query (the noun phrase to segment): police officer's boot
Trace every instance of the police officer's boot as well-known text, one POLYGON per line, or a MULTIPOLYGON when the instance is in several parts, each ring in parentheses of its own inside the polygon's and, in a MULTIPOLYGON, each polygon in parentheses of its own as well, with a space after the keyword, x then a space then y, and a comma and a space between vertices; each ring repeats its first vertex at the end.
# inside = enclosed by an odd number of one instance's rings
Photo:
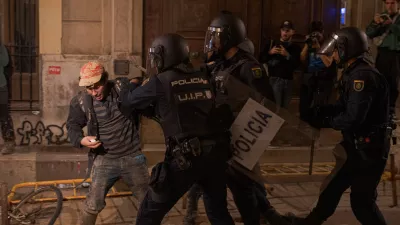
POLYGON ((264 212, 263 215, 267 221, 269 225, 291 225, 291 220, 280 214, 273 208, 271 208, 264 212))
POLYGON ((98 214, 92 214, 87 212, 83 210, 81 215, 82 221, 81 225, 95 225, 98 214))
POLYGON ((293 215, 285 216, 289 221, 290 219, 290 225, 322 225, 324 221, 317 218, 311 214, 304 218, 298 217, 293 215))

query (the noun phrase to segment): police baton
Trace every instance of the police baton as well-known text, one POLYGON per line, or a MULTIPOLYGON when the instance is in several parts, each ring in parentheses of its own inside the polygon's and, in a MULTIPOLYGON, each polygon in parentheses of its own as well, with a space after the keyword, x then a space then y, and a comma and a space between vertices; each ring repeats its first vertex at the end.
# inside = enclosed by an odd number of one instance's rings
MULTIPOLYGON (((134 67, 140 70, 145 74, 144 77, 147 78, 143 80, 142 85, 146 84, 150 77, 147 73, 147 70, 143 67, 136 63, 136 60, 131 60, 131 63, 132 61, 134 67)), ((138 78, 136 77, 132 77, 134 78, 129 78, 131 79, 138 78)))
MULTIPOLYGON (((312 134, 312 140, 310 148, 310 152, 309 171, 309 175, 312 175, 313 169, 313 165, 315 150, 315 144, 316 140, 319 136, 318 133, 320 132, 315 129, 313 129, 312 134)), ((313 97, 314 104, 314 108, 318 108, 320 105, 321 104, 320 93, 319 81, 318 72, 315 72, 316 82, 316 88, 315 93, 313 97)), ((315 111, 314 115, 315 114, 314 116, 318 116, 315 111)))
POLYGON ((134 67, 140 70, 144 73, 146 78, 149 78, 147 72, 146 68, 143 67, 138 64, 134 56, 132 55, 129 56, 129 60, 133 65, 134 67))
POLYGON ((147 71, 144 67, 143 67, 134 62, 133 61, 133 66, 138 69, 145 73, 146 75, 147 71))

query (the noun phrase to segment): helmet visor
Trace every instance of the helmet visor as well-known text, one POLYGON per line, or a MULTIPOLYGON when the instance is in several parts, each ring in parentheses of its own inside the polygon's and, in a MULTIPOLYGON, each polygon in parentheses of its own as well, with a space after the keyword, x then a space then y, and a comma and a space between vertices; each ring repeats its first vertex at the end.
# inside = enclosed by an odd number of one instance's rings
POLYGON ((222 28, 212 27, 208 27, 208 29, 206 33, 204 47, 204 53, 207 53, 213 51, 218 51, 221 45, 221 40, 222 28))
POLYGON ((339 36, 337 34, 333 34, 329 39, 325 41, 317 53, 317 54, 324 55, 328 55, 328 56, 332 55, 335 50, 336 49, 337 49, 338 42, 339 36))
POLYGON ((146 61, 146 70, 148 77, 159 74, 158 73, 158 65, 160 64, 159 59, 160 58, 156 57, 155 50, 155 48, 149 48, 149 49, 146 61))

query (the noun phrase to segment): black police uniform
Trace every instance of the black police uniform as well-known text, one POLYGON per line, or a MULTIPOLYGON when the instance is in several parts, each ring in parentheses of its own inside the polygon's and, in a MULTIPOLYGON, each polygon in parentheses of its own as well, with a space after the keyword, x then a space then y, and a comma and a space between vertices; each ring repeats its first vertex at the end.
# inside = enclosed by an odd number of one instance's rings
POLYGON ((224 104, 224 98, 228 98, 227 94, 218 95, 218 93, 224 93, 223 86, 221 82, 222 78, 218 77, 218 71, 225 71, 231 75, 238 79, 258 92, 269 99, 273 99, 273 94, 272 89, 268 82, 268 77, 264 74, 260 64, 255 58, 254 56, 249 53, 239 49, 237 53, 232 57, 226 60, 220 61, 218 65, 215 65, 211 74, 212 78, 211 79, 213 83, 217 90, 216 100, 217 104, 224 104))
MULTIPOLYGON (((211 73, 211 79, 216 91, 216 105, 222 114, 219 119, 223 128, 229 129, 241 109, 241 100, 237 99, 234 93, 230 94, 236 87, 232 87, 227 76, 234 76, 234 83, 238 80, 258 93, 247 93, 243 95, 255 95, 256 99, 261 94, 271 100, 273 99, 273 93, 268 81, 268 77, 263 72, 260 65, 253 55, 242 50, 240 46, 246 39, 246 28, 242 20, 231 13, 227 11, 222 11, 221 14, 212 20, 206 32, 204 49, 206 53, 211 52, 216 53, 222 60, 218 62, 211 73), (236 51, 233 55, 233 51, 236 51)), ((264 213, 269 223, 278 224, 271 219, 279 219, 284 220, 280 216, 271 206, 266 197, 266 191, 263 182, 252 180, 241 172, 237 171, 233 167, 229 167, 228 174, 228 186, 233 194, 234 200, 245 225, 255 225, 260 223, 260 213, 264 213)), ((240 89, 234 91, 240 93, 240 89)), ((251 46, 247 49, 251 50, 251 46)))
POLYGON ((350 196, 351 202, 351 206, 356 217, 363 225, 382 225, 386 224, 384 219, 376 203, 377 193, 376 188, 379 183, 385 167, 390 147, 389 108, 389 101, 388 86, 386 80, 378 71, 373 68, 363 59, 359 58, 344 71, 342 85, 342 93, 336 104, 321 107, 319 114, 323 118, 323 123, 316 126, 329 127, 342 131, 343 141, 340 143, 346 151, 347 158, 344 164, 326 187, 321 193, 317 205, 306 219, 304 224, 321 224, 333 214, 338 204, 343 193, 351 186, 351 192, 350 196))
POLYGON ((209 122, 210 114, 214 105, 214 95, 206 74, 202 72, 196 72, 190 69, 185 69, 181 67, 168 70, 152 77, 145 85, 130 92, 122 91, 121 96, 122 105, 139 111, 154 106, 165 136, 167 148, 164 162, 157 164, 153 169, 150 184, 151 188, 142 203, 137 219, 137 224, 160 224, 164 216, 175 204, 184 193, 196 182, 204 189, 204 200, 208 217, 212 224, 234 224, 227 209, 226 192, 226 182, 224 173, 229 152, 229 137, 214 131, 209 122))
MULTIPOLYGON (((206 59, 204 65, 202 65, 202 69, 210 74, 214 74, 214 81, 217 72, 216 69, 218 66, 219 70, 223 70, 224 65, 227 66, 231 70, 236 72, 238 77, 242 76, 247 79, 248 76, 252 77, 255 72, 254 72, 248 68, 244 68, 244 70, 247 70, 247 74, 242 73, 240 75, 240 67, 247 63, 247 67, 255 68, 256 69, 260 68, 258 63, 254 62, 254 46, 252 42, 248 38, 237 47, 242 51, 236 55, 232 59, 232 63, 231 61, 227 62, 221 57, 215 54, 212 54, 211 57, 206 59), (248 74, 250 70, 252 74, 248 74), (229 64, 233 64, 230 67, 229 64)), ((194 185, 190 190, 187 195, 188 201, 188 205, 186 215, 184 219, 184 224, 195 224, 195 222, 198 200, 202 194, 202 190, 198 185, 194 185)), ((245 211, 245 199, 243 199, 243 204, 239 203, 242 208, 242 213, 244 210, 244 214, 250 214, 245 211)), ((265 189, 261 188, 259 192, 258 192, 264 199, 266 194, 265 189)), ((229 129, 229 125, 230 125, 233 119, 232 115, 230 113, 226 113, 230 115, 230 119, 225 129, 229 129)), ((251 201, 254 202, 254 198, 251 198, 251 201)), ((214 86, 216 85, 216 82, 213 82, 214 86)), ((236 198, 241 202, 240 198, 236 198)), ((224 117, 225 120, 227 117, 224 117)))
MULTIPOLYGON (((186 225, 195 225, 198 211, 198 202, 200 198, 203 194, 203 191, 200 185, 196 184, 194 184, 189 190, 187 194, 187 207, 185 216, 183 220, 183 224, 186 225)), ((215 54, 213 54, 208 57, 206 54, 205 57, 204 64, 200 65, 200 70, 208 74, 215 68, 215 66, 219 64, 219 60, 220 62, 222 58, 215 54)))
MULTIPOLYGON (((261 93, 266 97, 272 100, 272 90, 269 84, 268 79, 262 71, 259 63, 252 55, 239 49, 237 53, 232 57, 219 63, 211 73, 211 81, 215 87, 216 91, 216 101, 217 107, 226 104, 230 94, 225 93, 224 84, 221 82, 225 79, 218 77, 218 71, 224 71, 228 73, 252 88, 261 93)), ((266 197, 265 187, 252 180, 245 175, 237 171, 233 167, 229 167, 228 174, 228 186, 232 193, 236 205, 242 217, 244 224, 254 225, 260 223, 260 214, 267 214, 268 220, 272 216, 278 216, 275 212, 266 197)), ((234 111, 233 116, 230 120, 223 123, 227 125, 228 130, 234 119, 239 113, 234 111)))
POLYGON ((332 54, 339 59, 339 65, 344 66, 341 95, 336 104, 324 106, 319 109, 311 121, 316 127, 331 127, 342 132, 343 140, 340 144, 344 149, 346 156, 344 161, 336 165, 337 172, 331 174, 332 179, 321 192, 317 206, 312 211, 305 219, 301 219, 295 224, 302 224, 315 225, 320 224, 333 214, 340 200, 341 196, 347 188, 352 187, 350 196, 352 209, 357 219, 364 225, 381 225, 386 224, 384 219, 375 202, 377 197, 377 187, 385 167, 390 147, 390 138, 394 127, 389 118, 389 96, 387 80, 365 60, 365 54, 368 50, 368 40, 366 34, 356 27, 347 27, 339 30, 326 41, 320 49, 319 54, 332 54))

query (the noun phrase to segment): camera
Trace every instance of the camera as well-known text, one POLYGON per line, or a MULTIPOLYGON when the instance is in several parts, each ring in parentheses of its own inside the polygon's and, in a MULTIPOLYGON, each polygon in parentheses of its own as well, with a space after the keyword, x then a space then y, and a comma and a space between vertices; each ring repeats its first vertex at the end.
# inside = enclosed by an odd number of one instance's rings
POLYGON ((386 20, 390 19, 390 16, 387 14, 381 14, 380 17, 381 19, 386 20))
POLYGON ((320 36, 321 36, 319 32, 312 32, 310 36, 311 39, 315 39, 318 40, 320 36))
POLYGON ((309 36, 307 40, 306 41, 307 44, 311 45, 319 42, 320 39, 322 35, 320 34, 322 33, 316 32, 312 32, 309 36))

